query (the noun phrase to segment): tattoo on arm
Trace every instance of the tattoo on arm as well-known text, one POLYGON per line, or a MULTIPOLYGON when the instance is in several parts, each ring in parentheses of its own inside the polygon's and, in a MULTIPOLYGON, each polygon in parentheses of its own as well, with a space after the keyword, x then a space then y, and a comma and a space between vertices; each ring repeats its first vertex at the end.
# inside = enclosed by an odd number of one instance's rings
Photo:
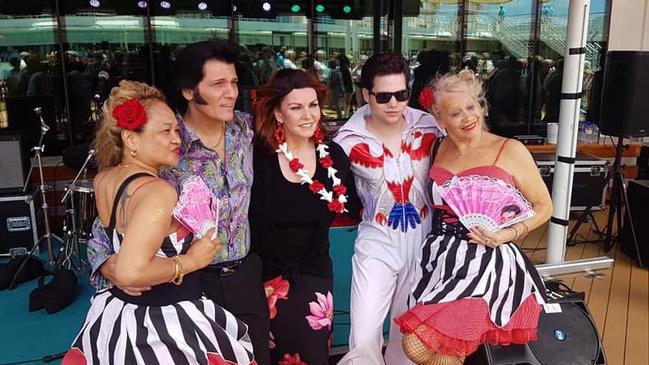
POLYGON ((118 225, 122 231, 123 233, 123 229, 126 228, 126 206, 128 201, 132 196, 132 195, 128 193, 127 189, 126 188, 124 192, 120 197, 120 198, 118 202, 119 208, 117 220, 118 221, 118 225))

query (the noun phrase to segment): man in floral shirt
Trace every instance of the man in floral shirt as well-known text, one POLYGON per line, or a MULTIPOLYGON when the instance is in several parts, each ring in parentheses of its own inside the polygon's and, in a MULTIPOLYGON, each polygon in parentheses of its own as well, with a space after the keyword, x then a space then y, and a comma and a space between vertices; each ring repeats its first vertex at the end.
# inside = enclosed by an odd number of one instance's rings
MULTIPOLYGON (((248 324, 256 361, 261 365, 269 364, 269 313, 261 276, 261 261, 257 255, 249 252, 250 238, 248 211, 253 176, 252 167, 252 139, 254 130, 251 115, 234 110, 238 92, 235 64, 238 58, 238 49, 235 44, 224 40, 213 39, 189 45, 179 53, 176 62, 176 75, 181 96, 178 107, 181 114, 177 115, 182 142, 180 163, 175 168, 159 173, 179 191, 184 181, 193 176, 200 176, 219 199, 219 213, 218 236, 223 244, 210 265, 201 271, 204 294, 248 324)), ((112 247, 100 224, 95 221, 94 232, 95 238, 88 243, 89 259, 93 268, 90 281, 99 288, 111 284, 106 279, 112 278, 111 265, 112 247)), ((121 288, 131 292, 140 292, 147 288, 121 288)))

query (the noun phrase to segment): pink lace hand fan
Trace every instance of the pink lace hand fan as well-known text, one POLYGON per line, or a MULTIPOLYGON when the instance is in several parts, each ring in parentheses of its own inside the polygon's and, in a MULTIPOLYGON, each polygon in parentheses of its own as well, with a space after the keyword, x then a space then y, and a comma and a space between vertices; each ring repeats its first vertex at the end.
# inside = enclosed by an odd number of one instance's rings
POLYGON ((479 226, 493 232, 514 224, 531 217, 535 215, 531 205, 522 195, 519 190, 501 180, 478 175, 460 177, 456 176, 437 188, 440 196, 458 217, 461 223, 468 229, 479 226))
POLYGON ((174 217, 193 233, 198 238, 202 238, 210 228, 218 228, 218 202, 216 198, 205 183, 200 177, 194 176, 188 179, 183 183, 180 196, 177 204, 173 211, 174 217))

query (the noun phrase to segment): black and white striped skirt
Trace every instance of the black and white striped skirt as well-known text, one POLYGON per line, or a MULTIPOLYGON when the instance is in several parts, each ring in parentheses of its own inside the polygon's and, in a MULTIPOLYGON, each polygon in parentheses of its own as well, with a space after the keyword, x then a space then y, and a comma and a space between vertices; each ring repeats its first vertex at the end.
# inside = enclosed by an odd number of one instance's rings
POLYGON ((83 327, 72 346, 83 353, 88 364, 208 364, 208 355, 222 358, 229 363, 245 365, 253 363, 253 350, 245 324, 207 298, 182 301, 174 304, 161 306, 144 306, 125 302, 115 296, 108 290, 97 292, 94 297, 83 327))
POLYGON ((514 243, 503 244, 494 249, 486 246, 470 243, 460 234, 455 235, 447 234, 438 235, 430 234, 423 243, 416 275, 412 301, 425 304, 444 303, 464 298, 480 298, 485 300, 488 306, 490 320, 500 328, 507 324, 516 310, 529 295, 534 294, 538 302, 542 304, 545 289, 542 280, 527 258, 514 243))

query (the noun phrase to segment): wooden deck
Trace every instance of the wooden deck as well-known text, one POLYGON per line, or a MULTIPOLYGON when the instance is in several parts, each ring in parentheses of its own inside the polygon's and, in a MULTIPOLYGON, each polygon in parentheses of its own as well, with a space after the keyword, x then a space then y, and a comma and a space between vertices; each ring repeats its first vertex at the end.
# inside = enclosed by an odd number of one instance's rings
MULTIPOLYGON (((607 256, 614 258, 615 262, 612 268, 599 271, 597 276, 582 273, 556 276, 574 290, 584 292, 588 308, 593 317, 603 344, 609 365, 649 365, 649 270, 640 268, 636 262, 621 252, 620 245, 616 243, 613 249, 607 253, 596 243, 579 243, 566 250, 566 260, 607 256)), ((547 225, 531 233, 520 245, 535 264, 544 262, 546 253, 547 225)), ((598 237, 591 222, 586 222, 579 228, 578 240, 592 240, 598 237)), ((608 210, 593 213, 600 228, 605 228, 608 210)), ((639 244, 648 244, 646 241, 639 244)))

